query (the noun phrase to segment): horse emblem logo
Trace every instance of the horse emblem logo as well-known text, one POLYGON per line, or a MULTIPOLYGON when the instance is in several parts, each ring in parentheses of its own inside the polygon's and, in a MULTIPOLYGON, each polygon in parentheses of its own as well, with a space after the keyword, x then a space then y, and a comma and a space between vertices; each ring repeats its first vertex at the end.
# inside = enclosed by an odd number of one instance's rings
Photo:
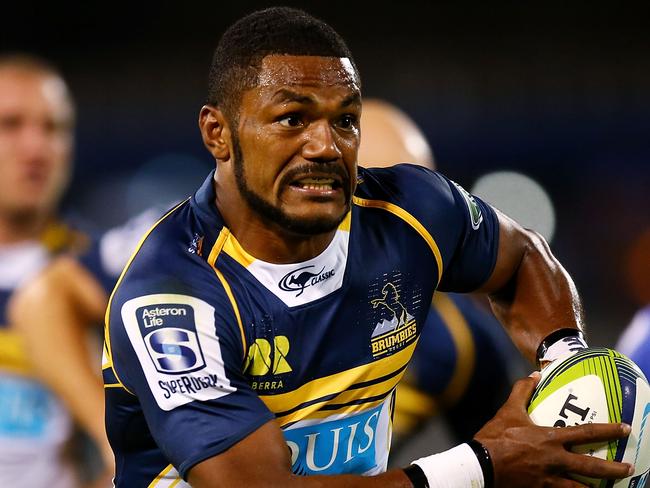
POLYGON ((401 348, 414 340, 417 336, 417 327, 415 319, 408 311, 400 299, 400 294, 397 288, 394 284, 389 282, 384 285, 381 291, 382 295, 380 298, 373 299, 369 302, 375 310, 381 307, 382 311, 381 319, 376 325, 371 335, 371 343, 373 355, 376 358, 387 354, 401 348))

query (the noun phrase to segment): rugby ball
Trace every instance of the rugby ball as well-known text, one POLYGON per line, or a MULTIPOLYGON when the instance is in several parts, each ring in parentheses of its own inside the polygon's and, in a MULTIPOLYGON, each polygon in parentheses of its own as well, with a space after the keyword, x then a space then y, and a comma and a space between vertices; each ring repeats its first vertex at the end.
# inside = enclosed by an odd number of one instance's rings
POLYGON ((528 413, 537 425, 561 427, 591 423, 625 422, 633 427, 629 437, 615 441, 574 447, 573 451, 605 459, 632 463, 635 467, 635 474, 622 480, 603 480, 574 476, 579 481, 593 488, 643 488, 649 476, 650 468, 650 387, 646 378, 633 361, 612 349, 602 348, 589 348, 568 357, 557 359, 542 371, 542 376, 529 404, 528 413))

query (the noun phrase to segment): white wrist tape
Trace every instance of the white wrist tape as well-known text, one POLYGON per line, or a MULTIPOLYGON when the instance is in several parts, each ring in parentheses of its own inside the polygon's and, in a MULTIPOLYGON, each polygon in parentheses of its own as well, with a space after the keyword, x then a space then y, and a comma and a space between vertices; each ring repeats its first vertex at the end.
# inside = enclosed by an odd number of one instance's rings
POLYGON ((430 488, 484 488, 484 481, 482 469, 477 458, 472 449, 468 444, 465 443, 441 453, 421 458, 411 464, 417 464, 423 471, 428 481, 430 488))
POLYGON ((544 354, 540 359, 540 363, 551 362, 557 359, 572 355, 588 347, 588 346, 582 336, 575 335, 573 336, 565 337, 555 342, 549 346, 544 354))

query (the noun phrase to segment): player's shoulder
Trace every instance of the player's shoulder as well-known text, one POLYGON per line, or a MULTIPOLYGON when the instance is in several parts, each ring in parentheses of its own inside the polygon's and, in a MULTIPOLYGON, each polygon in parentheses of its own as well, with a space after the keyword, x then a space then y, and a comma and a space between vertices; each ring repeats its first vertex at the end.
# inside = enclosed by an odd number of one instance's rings
POLYGON ((359 198, 383 200, 398 204, 403 201, 407 202, 420 200, 425 196, 429 199, 438 199, 452 203, 454 200, 452 187, 453 183, 443 175, 437 172, 418 165, 406 163, 401 163, 390 167, 382 168, 359 168, 358 185, 355 195, 359 198))
POLYGON ((398 207, 400 214, 408 214, 430 230, 437 230, 455 228, 462 228, 468 223, 467 214, 471 215, 472 227, 476 229, 482 220, 481 211, 474 197, 457 184, 442 174, 417 165, 402 163, 391 167, 366 169, 360 168, 354 202, 357 206, 393 208, 398 207))

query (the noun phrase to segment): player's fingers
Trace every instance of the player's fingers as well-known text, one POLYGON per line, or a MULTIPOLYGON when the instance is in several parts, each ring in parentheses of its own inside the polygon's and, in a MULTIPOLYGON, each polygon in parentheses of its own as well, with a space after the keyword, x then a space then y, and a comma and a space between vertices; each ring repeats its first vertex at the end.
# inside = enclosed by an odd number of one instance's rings
POLYGON ((574 445, 608 441, 625 437, 629 434, 631 429, 629 425, 621 423, 593 423, 556 429, 557 440, 567 445, 574 445))
POLYGON ((561 478, 562 479, 553 480, 552 485, 549 485, 555 488, 584 488, 589 486, 577 481, 561 478))
POLYGON ((604 460, 592 456, 581 454, 572 454, 567 458, 566 471, 572 473, 595 478, 608 479, 621 479, 629 476, 633 474, 633 468, 631 464, 604 460))
POLYGON ((539 372, 535 371, 525 378, 520 379, 515 383, 511 392, 507 403, 511 403, 520 404, 524 406, 527 406, 537 385, 539 382, 541 376, 539 372))

